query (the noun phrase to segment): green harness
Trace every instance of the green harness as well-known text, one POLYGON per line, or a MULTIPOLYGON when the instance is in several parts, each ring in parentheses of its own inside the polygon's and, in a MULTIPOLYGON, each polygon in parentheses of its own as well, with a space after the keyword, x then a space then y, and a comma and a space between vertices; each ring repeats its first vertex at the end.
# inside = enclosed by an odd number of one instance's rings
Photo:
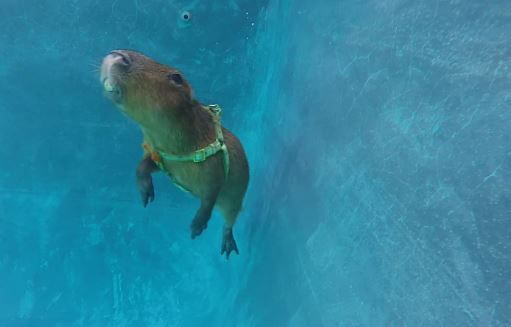
POLYGON ((215 126, 216 138, 214 142, 203 148, 188 154, 180 155, 175 155, 153 148, 147 144, 142 145, 150 153, 151 158, 160 169, 165 172, 175 181, 174 177, 169 174, 165 168, 163 163, 162 158, 169 161, 180 161, 182 162, 191 161, 195 163, 199 163, 204 161, 209 157, 221 151, 223 152, 223 158, 225 178, 227 179, 230 167, 228 150, 225 144, 220 119, 221 109, 219 105, 215 104, 216 105, 208 105, 207 108, 212 112, 215 126), (154 152, 156 152, 156 156, 154 152))

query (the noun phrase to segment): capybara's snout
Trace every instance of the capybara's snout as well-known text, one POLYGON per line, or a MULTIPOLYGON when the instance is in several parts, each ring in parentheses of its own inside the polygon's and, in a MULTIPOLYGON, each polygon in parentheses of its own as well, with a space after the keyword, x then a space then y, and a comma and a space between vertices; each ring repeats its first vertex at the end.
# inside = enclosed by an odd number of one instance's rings
POLYGON ((121 50, 114 50, 104 57, 101 67, 101 73, 100 77, 103 84, 106 79, 111 79, 114 75, 126 70, 130 67, 132 63, 132 59, 128 53, 128 52, 121 50))
POLYGON ((121 92, 120 81, 121 77, 124 73, 128 72, 132 64, 132 59, 127 51, 119 50, 114 50, 104 57, 101 67, 100 79, 107 97, 116 102, 118 102, 121 98, 121 92))
POLYGON ((126 68, 130 66, 132 60, 128 52, 121 50, 113 50, 115 51, 111 51, 105 58, 106 59, 103 60, 108 62, 106 63, 119 65, 126 68))

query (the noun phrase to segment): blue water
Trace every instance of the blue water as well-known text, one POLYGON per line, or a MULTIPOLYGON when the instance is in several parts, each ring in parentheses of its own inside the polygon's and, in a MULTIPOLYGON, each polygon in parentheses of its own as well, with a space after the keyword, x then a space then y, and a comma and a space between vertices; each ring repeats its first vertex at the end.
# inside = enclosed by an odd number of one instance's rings
POLYGON ((119 0, 58 1, 2 0, 0 14, 0 326, 511 326, 511 41, 511 2, 504 0, 488 1, 420 0, 226 1, 119 0), (183 71, 201 102, 222 104, 224 125, 234 131, 244 143, 251 166, 251 180, 243 211, 234 228, 241 254, 226 261, 220 254, 222 217, 215 213, 205 233, 192 242, 188 227, 199 202, 170 184, 163 174, 155 176, 156 200, 147 208, 141 207, 133 173, 142 153, 140 130, 103 97, 96 70, 103 56, 116 47, 135 49, 183 71), (184 10, 192 14, 189 22, 180 19, 184 10))

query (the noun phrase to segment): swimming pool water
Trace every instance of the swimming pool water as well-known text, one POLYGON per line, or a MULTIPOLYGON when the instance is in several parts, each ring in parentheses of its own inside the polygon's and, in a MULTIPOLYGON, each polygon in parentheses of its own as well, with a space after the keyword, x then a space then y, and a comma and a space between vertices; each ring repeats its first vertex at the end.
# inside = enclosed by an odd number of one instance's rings
POLYGON ((0 8, 0 326, 511 326, 510 188, 511 50, 511 3, 502 0, 489 2, 445 0, 324 1, 250 0, 202 1, 150 0, 25 1, 3 0, 0 8), (141 207, 133 171, 142 153, 140 130, 103 97, 97 70, 103 56, 116 47, 134 49, 180 69, 194 87, 196 97, 203 102, 222 104, 224 125, 234 131, 244 143, 251 166, 251 179, 244 209, 234 228, 241 254, 226 261, 220 254, 222 217, 215 212, 206 232, 191 241, 188 228, 199 202, 176 188, 162 174, 155 176, 156 200, 147 208, 141 207))

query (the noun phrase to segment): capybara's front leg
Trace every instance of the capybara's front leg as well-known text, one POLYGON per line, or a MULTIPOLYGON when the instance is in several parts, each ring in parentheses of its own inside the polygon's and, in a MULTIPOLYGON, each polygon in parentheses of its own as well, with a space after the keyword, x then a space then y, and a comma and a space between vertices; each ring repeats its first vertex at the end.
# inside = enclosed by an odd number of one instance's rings
POLYGON ((143 206, 146 207, 148 203, 154 201, 154 189, 151 174, 159 169, 149 156, 145 156, 140 162, 138 166, 136 171, 136 175, 137 185, 140 193, 143 206))

